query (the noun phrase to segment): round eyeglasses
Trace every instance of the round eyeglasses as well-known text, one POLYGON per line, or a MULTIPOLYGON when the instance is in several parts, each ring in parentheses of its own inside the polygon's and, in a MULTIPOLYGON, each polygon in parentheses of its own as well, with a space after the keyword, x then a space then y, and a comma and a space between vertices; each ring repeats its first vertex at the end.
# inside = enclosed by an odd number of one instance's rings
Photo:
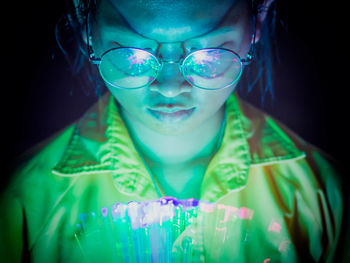
POLYGON ((108 50, 102 54, 100 58, 95 57, 90 43, 91 37, 87 28, 88 49, 90 62, 99 65, 99 72, 104 81, 113 87, 125 89, 138 89, 149 85, 156 79, 164 64, 165 63, 179 63, 179 69, 187 81, 192 85, 199 88, 209 90, 213 90, 225 88, 231 86, 240 78, 244 65, 249 64, 253 58, 255 41, 255 24, 254 22, 251 47, 245 59, 241 59, 237 53, 231 50, 223 48, 210 48, 200 49, 190 53, 183 59, 177 62, 160 60, 152 53, 142 49, 133 47, 119 47, 108 50))

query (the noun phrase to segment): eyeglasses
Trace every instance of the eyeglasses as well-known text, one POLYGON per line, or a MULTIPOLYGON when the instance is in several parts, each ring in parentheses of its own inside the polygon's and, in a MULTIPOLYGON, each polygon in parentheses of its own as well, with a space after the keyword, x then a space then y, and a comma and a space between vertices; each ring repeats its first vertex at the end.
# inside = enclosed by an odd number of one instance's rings
POLYGON ((86 22, 88 54, 90 61, 94 64, 98 65, 100 74, 105 82, 114 87, 124 89, 138 89, 149 85, 157 78, 165 63, 175 63, 179 64, 179 69, 187 81, 192 85, 199 88, 209 90, 215 90, 225 88, 234 84, 240 77, 242 73, 243 66, 248 64, 253 60, 255 45, 255 34, 256 28, 255 17, 254 15, 253 24, 252 42, 249 52, 244 60, 235 52, 229 49, 223 48, 210 48, 200 49, 190 53, 184 58, 178 61, 169 61, 161 60, 150 52, 143 49, 132 47, 118 47, 110 49, 103 53, 100 58, 95 57, 90 41, 92 40, 89 30, 89 17, 86 22))

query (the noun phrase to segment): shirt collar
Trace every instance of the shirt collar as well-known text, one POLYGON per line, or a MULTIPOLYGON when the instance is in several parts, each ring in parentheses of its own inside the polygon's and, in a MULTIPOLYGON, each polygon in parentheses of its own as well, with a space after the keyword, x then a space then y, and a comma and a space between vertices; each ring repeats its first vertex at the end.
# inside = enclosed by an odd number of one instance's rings
MULTIPOLYGON (((157 197, 156 187, 153 179, 137 151, 129 135, 120 115, 114 98, 108 92, 78 122, 68 145, 61 159, 53 169, 53 173, 60 176, 79 176, 91 173, 110 173, 113 178, 113 182, 117 190, 124 194, 146 197, 157 197)), ((218 151, 209 164, 201 188, 201 200, 214 201, 231 191, 246 187, 250 165, 263 165, 267 162, 292 159, 302 154, 292 142, 274 122, 259 111, 239 100, 233 93, 226 102, 226 123, 221 145, 218 151)))
POLYGON ((242 116, 239 109, 236 96, 231 95, 226 102, 226 126, 221 145, 218 151, 209 164, 204 177, 201 190, 202 196, 201 198, 210 201, 216 200, 230 191, 244 187, 247 183, 249 166, 250 166, 251 160, 249 148, 242 122, 242 116))

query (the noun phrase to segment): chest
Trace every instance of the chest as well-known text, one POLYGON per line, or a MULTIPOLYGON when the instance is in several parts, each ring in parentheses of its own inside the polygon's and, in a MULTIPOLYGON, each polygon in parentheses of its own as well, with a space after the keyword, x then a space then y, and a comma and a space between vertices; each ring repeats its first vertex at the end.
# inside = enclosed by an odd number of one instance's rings
MULTIPOLYGON (((115 211, 114 202, 127 203, 131 201, 119 196, 108 196, 111 181, 107 180, 105 184, 89 183, 77 188, 85 190, 71 189, 66 199, 62 200, 51 213, 36 241, 33 251, 39 262, 56 262, 82 262, 179 262, 169 258, 177 255, 173 252, 178 250, 182 258, 188 251, 195 251, 196 256, 188 262, 262 262, 298 262, 297 248, 309 242, 306 229, 299 224, 295 215, 299 215, 293 207, 287 208, 284 203, 276 202, 276 198, 271 193, 271 189, 261 181, 257 182, 251 182, 245 189, 228 194, 217 203, 210 205, 199 206, 197 210, 187 210, 179 209, 171 216, 157 217, 160 211, 153 207, 148 207, 141 218, 137 216, 134 205, 128 203, 129 209, 121 207, 115 211), (145 225, 137 225, 145 220, 152 223, 145 225), (160 254, 164 260, 157 258, 160 254), (135 220, 130 218, 136 215, 135 220), (158 223, 152 224, 157 219, 158 223)), ((310 220, 313 233, 320 233, 317 220, 310 220)), ((199 189, 198 184, 192 187, 191 180, 187 180, 188 189, 199 189)), ((174 175, 174 182, 182 183, 174 175)), ((197 181, 202 182, 202 177, 197 181)), ((299 203, 295 207, 301 207, 299 203)))

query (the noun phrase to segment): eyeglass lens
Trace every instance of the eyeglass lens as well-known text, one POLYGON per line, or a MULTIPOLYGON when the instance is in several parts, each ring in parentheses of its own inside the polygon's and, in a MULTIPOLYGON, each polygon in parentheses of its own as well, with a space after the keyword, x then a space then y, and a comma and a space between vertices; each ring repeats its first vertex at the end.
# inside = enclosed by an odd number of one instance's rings
MULTIPOLYGON (((108 83, 113 86, 121 88, 130 89, 139 88, 148 85, 156 79, 160 69, 160 64, 157 58, 151 53, 141 49, 133 48, 117 48, 109 51, 102 56, 101 62, 99 68, 102 78, 108 83)), ((233 84, 240 76, 242 69, 242 64, 239 56, 233 52, 225 49, 204 49, 193 52, 184 59, 182 66, 182 72, 187 81, 193 85, 205 89, 218 89, 226 87, 233 84)))

